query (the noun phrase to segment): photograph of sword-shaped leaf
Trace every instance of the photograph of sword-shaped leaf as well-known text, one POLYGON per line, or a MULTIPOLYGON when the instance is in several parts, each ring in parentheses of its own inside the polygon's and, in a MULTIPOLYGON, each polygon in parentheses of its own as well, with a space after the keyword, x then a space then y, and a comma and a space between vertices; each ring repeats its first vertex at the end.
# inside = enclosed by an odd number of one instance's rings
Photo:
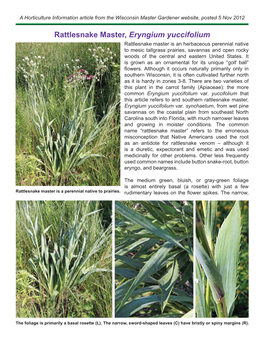
POLYGON ((115 294, 115 317, 123 317, 146 318, 151 317, 188 318, 193 317, 193 203, 189 201, 127 201, 115 203, 115 283, 116 287, 115 294))
POLYGON ((196 206, 196 263, 195 267, 196 279, 196 285, 195 289, 196 297, 196 317, 225 317, 248 317, 248 209, 248 201, 197 201, 196 206))

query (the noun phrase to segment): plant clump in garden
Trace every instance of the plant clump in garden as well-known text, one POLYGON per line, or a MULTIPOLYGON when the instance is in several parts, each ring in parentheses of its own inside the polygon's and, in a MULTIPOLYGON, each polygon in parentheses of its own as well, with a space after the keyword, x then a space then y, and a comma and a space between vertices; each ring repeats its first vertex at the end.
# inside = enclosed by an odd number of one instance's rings
POLYGON ((22 44, 17 44, 17 103, 16 126, 16 185, 91 185, 95 186, 114 185, 119 185, 120 160, 119 155, 120 146, 119 127, 119 107, 120 95, 119 44, 101 44, 106 45, 105 49, 95 44, 22 44), (118 52, 113 54, 112 49, 118 52))
POLYGON ((17 317, 112 317, 111 300, 111 229, 111 205, 107 202, 17 202, 17 317))

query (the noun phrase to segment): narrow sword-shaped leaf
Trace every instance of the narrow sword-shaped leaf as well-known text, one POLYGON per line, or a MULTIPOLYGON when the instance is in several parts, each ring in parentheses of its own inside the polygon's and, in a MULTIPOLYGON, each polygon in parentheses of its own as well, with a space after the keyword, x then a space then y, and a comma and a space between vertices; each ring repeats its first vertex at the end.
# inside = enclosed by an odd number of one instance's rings
POLYGON ((173 264, 168 271, 159 281, 160 286, 162 291, 161 300, 161 310, 163 314, 163 312, 167 303, 175 282, 179 275, 179 269, 177 261, 176 262, 175 258, 173 264))
POLYGON ((215 249, 215 258, 216 264, 222 277, 224 291, 228 314, 230 315, 235 298, 236 292, 237 267, 238 263, 240 245, 241 225, 241 217, 240 213, 239 202, 236 202, 234 206, 228 216, 223 223, 220 229, 217 239, 215 249))
POLYGON ((216 236, 216 228, 217 208, 217 201, 208 201, 206 205, 205 228, 205 232, 209 245, 212 253, 213 251, 213 241, 216 236))
POLYGON ((208 317, 207 315, 206 317, 206 311, 205 292, 205 283, 200 266, 200 263, 199 265, 197 261, 196 264, 196 289, 196 311, 197 317, 201 318, 208 317))
POLYGON ((196 256, 202 267, 204 271, 209 282, 210 286, 215 302, 218 302, 223 299, 224 295, 224 292, 221 275, 212 258, 210 258, 206 251, 204 249, 199 242, 197 238, 196 239, 196 256))
POLYGON ((125 206, 119 202, 115 202, 116 211, 118 212, 124 216, 140 226, 144 227, 147 230, 151 232, 155 235, 174 244, 187 251, 188 252, 178 241, 184 239, 180 237, 177 237, 171 233, 168 229, 162 229, 157 225, 151 222, 143 216, 134 211, 133 211, 125 206))
MULTIPOLYGON (((118 311, 115 315, 115 317, 128 317, 135 313, 136 312, 152 304, 159 303, 161 299, 161 295, 151 295, 146 297, 142 297, 138 299, 136 299, 128 303, 118 311)), ((190 299, 186 299, 186 297, 174 296, 170 295, 169 300, 171 302, 176 302, 174 303, 177 307, 177 303, 181 303, 180 304, 177 309, 180 309, 183 314, 188 312, 189 311, 188 307, 183 306, 185 305, 189 305, 187 304, 192 302, 192 300, 190 299)))
POLYGON ((163 260, 173 247, 174 246, 171 242, 166 242, 146 263, 142 269, 141 269, 127 292, 124 297, 117 310, 118 310, 124 305, 128 298, 129 298, 140 283, 153 274, 159 269, 160 265, 163 261, 163 260))
MULTIPOLYGON (((121 300, 131 284, 131 283, 133 280, 134 279, 129 279, 131 280, 128 280, 117 288, 115 291, 115 301, 117 302, 121 300)), ((146 286, 142 288, 140 288, 134 291, 133 296, 135 296, 139 295, 143 293, 146 294, 147 292, 150 296, 150 294, 160 292, 160 286, 158 285, 153 285, 149 286, 146 286)))

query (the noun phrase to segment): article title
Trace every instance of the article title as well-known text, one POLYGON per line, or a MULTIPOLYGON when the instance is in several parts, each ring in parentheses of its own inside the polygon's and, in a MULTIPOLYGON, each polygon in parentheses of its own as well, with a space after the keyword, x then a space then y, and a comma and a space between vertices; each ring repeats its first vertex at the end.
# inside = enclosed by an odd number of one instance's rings
POLYGON ((143 33, 139 33, 132 31, 127 35, 126 33, 101 31, 100 33, 94 32, 85 32, 79 33, 71 32, 64 32, 54 31, 55 38, 99 38, 97 37, 104 38, 124 38, 141 39, 164 38, 162 39, 183 38, 210 38, 210 33, 202 33, 198 31, 192 32, 191 31, 171 33, 157 33, 153 32, 143 33))

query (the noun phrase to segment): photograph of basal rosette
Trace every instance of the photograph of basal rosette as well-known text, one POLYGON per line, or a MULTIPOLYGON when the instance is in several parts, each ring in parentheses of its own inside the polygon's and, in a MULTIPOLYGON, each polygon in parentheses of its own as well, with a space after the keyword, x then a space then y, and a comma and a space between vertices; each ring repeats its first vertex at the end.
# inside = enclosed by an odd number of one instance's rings
POLYGON ((83 317, 87 318, 100 317, 112 317, 112 201, 17 201, 16 206, 16 318, 64 318, 83 317))

